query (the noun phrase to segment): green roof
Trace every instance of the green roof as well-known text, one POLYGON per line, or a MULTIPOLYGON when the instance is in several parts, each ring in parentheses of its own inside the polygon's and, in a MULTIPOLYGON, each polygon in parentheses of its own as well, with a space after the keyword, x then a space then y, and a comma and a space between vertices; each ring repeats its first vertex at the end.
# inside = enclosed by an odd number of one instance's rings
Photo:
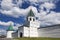
POLYGON ((8 31, 13 31, 14 30, 12 25, 10 23, 10 25, 7 30, 8 31))
POLYGON ((33 16, 31 17, 35 16, 32 10, 30 10, 27 16, 33 16))

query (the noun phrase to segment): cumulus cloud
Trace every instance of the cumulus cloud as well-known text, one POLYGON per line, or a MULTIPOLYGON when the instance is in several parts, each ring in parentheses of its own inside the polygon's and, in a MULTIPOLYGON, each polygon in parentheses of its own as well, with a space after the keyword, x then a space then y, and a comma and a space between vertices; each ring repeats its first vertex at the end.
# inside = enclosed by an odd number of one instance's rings
POLYGON ((17 24, 13 27, 15 31, 16 29, 17 31, 18 27, 22 26, 22 24, 14 23, 17 24))
POLYGON ((8 10, 12 9, 12 8, 14 4, 12 4, 12 0, 2 0, 1 4, 1 8, 4 10, 8 10))
MULTIPOLYGON (((41 10, 40 11, 43 10, 44 6, 47 10, 48 13, 50 8, 51 9, 55 7, 56 6, 52 3, 47 3, 50 1, 55 1, 53 0, 34 0, 36 1, 32 0, 23 0, 25 1, 19 0, 18 1, 14 0, 18 3, 17 4, 15 7, 14 4, 13 5, 12 0, 3 0, 1 4, 2 8, 3 9, 5 10, 1 10, 2 13, 6 15, 9 15, 15 17, 19 17, 21 15, 26 15, 30 9, 30 7, 26 9, 22 9, 16 6, 22 4, 22 2, 27 1, 27 2, 30 1, 28 2, 34 3, 39 2, 37 3, 41 2, 45 2, 45 3, 40 5, 41 10), (7 10, 8 9, 10 10, 7 10)), ((32 11, 36 10, 34 11, 38 10, 34 7, 31 8, 35 10, 32 11)), ((37 13, 37 12, 36 11, 36 13, 37 13)), ((44 12, 44 13, 45 13, 46 12, 44 12)), ((42 11, 42 12, 43 12, 43 11, 42 11)))
POLYGON ((53 2, 55 3, 60 0, 37 0, 40 2, 53 2))
POLYGON ((0 25, 7 26, 11 25, 10 24, 14 25, 14 22, 10 21, 8 22, 4 22, 0 21, 0 25))
POLYGON ((23 0, 27 2, 29 1, 32 5, 33 4, 44 2, 42 3, 47 2, 55 3, 59 1, 60 0, 23 0))
POLYGON ((6 30, 0 29, 0 32, 2 32, 6 30))
POLYGON ((6 30, 2 29, 0 29, 0 35, 6 35, 6 30))
POLYGON ((43 17, 41 23, 42 21, 42 25, 51 25, 60 24, 60 20, 59 16, 60 18, 60 13, 59 13, 52 11, 51 12, 51 13, 43 17))
POLYGON ((7 15, 12 16, 18 18, 20 16, 26 16, 30 10, 31 9, 35 12, 37 13, 37 11, 36 7, 31 6, 25 9, 22 9, 17 7, 13 7, 13 9, 6 11, 8 10, 1 10, 1 13, 7 15))
POLYGON ((59 0, 14 0, 16 1, 10 0, 3 0, 1 4, 2 8, 3 9, 7 10, 10 9, 15 6, 22 6, 22 4, 24 1, 28 2, 28 1, 32 4, 30 5, 34 4, 35 6, 37 3, 37 5, 41 3, 41 2, 45 2, 43 3, 47 2, 54 3, 54 2, 58 2, 59 0), (16 4, 12 3, 15 2, 16 2, 16 4))
POLYGON ((41 10, 45 10, 43 9, 46 8, 46 11, 49 12, 51 10, 49 9, 54 9, 56 7, 54 3, 45 2, 45 3, 40 5, 41 10))
POLYGON ((30 9, 30 8, 25 9, 21 9, 17 7, 13 7, 13 9, 6 11, 8 10, 1 10, 1 13, 7 15, 13 16, 14 17, 18 17, 22 15, 26 15, 30 9))
POLYGON ((60 0, 23 0, 23 1, 21 0, 17 1, 17 4, 15 6, 12 2, 12 0, 4 0, 1 4, 2 8, 1 13, 7 15, 14 17, 18 17, 17 18, 22 15, 22 16, 26 16, 28 13, 30 9, 32 9, 35 15, 35 16, 39 18, 38 20, 42 21, 41 22, 41 24, 49 25, 54 24, 60 24, 60 19, 59 16, 60 18, 60 13, 54 12, 55 11, 50 11, 50 8, 51 9, 55 8, 56 5, 53 3, 55 3, 60 0), (22 9, 17 6, 21 6, 24 1, 29 2, 28 1, 32 4, 30 5, 34 4, 35 6, 36 2, 39 6, 40 7, 39 11, 40 11, 38 14, 37 8, 32 6, 27 7, 29 8, 23 9, 22 9), (44 8, 46 8, 46 11, 44 11, 44 8), (51 12, 47 15, 47 14, 49 11, 51 12), (41 4, 39 3, 44 2, 41 4), (5 5, 5 3, 6 3, 6 4, 5 5))
POLYGON ((4 22, 0 21, 0 25, 5 26, 9 26, 11 23, 15 31, 16 29, 17 31, 18 27, 20 27, 22 24, 11 22, 13 21, 4 22))

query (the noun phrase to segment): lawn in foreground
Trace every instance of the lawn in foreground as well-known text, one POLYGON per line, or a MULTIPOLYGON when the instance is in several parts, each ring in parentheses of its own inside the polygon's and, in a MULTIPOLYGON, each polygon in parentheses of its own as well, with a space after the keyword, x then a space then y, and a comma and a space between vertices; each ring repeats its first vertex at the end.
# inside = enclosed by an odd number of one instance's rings
POLYGON ((49 38, 41 37, 39 38, 17 38, 13 40, 60 40, 60 38, 49 38))

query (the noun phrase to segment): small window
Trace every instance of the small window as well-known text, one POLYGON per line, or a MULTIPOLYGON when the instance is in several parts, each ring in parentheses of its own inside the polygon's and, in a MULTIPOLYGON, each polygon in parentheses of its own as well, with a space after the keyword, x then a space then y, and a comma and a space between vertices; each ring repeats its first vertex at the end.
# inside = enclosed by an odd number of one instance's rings
POLYGON ((31 17, 30 20, 31 22, 31 17))
POLYGON ((32 20, 35 21, 35 19, 32 20))

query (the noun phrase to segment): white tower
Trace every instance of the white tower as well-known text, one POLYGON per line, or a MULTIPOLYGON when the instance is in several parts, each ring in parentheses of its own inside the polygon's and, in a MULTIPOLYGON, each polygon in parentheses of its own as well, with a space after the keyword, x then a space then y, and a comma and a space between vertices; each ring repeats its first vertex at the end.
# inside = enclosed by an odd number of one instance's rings
POLYGON ((29 37, 38 37, 38 27, 40 27, 40 23, 37 21, 35 16, 32 10, 31 9, 27 16, 27 20, 29 23, 29 37))
POLYGON ((12 34, 14 30, 12 25, 10 23, 10 25, 7 30, 7 38, 12 38, 12 34))

